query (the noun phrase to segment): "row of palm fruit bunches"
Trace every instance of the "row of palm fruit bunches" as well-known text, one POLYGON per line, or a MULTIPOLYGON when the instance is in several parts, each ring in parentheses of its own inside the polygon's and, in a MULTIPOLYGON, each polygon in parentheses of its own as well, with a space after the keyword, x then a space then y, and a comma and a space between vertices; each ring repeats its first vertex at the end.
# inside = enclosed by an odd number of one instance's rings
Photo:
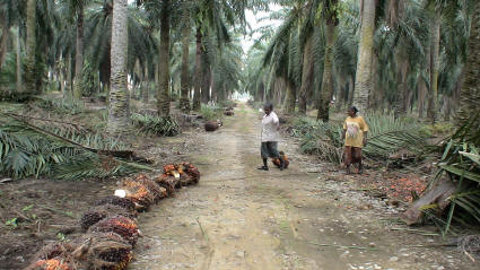
POLYGON ((123 179, 121 186, 115 191, 113 196, 108 196, 97 201, 93 207, 83 214, 79 222, 81 227, 85 233, 79 237, 67 242, 58 242, 45 246, 35 257, 34 262, 26 269, 31 270, 51 270, 55 269, 68 270, 81 269, 116 270, 126 269, 133 256, 132 250, 141 234, 136 219, 138 213, 148 210, 150 206, 171 195, 179 188, 198 183, 200 178, 200 172, 196 167, 189 163, 170 164, 163 167, 163 174, 151 178, 143 173, 136 176, 123 179))

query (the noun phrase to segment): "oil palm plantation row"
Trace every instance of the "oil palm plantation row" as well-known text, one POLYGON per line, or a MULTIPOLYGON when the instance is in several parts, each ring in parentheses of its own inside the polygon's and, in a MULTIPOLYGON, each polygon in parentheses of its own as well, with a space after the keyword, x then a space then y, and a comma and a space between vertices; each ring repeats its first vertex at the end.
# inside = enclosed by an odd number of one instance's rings
POLYGON ((155 93, 157 111, 160 116, 167 117, 170 113, 170 101, 178 96, 182 111, 199 110, 201 103, 224 101, 232 91, 239 89, 243 52, 240 46, 240 35, 246 33, 245 9, 256 6, 264 8, 268 5, 262 1, 192 0, 177 1, 165 0, 160 1, 142 0, 135 1, 89 0, 27 0, 19 1, 7 0, 0 4, 1 25, 0 50, 0 86, 3 97, 28 97, 59 89, 66 96, 79 99, 83 96, 108 95, 109 107, 109 131, 114 132, 127 129, 129 118, 129 98, 140 98, 148 102, 151 92, 155 93))
POLYGON ((356 105, 362 112, 369 111, 391 112, 400 115, 415 113, 421 118, 427 117, 432 123, 443 118, 448 121, 461 106, 462 84, 469 69, 469 62, 473 64, 476 47, 472 44, 477 34, 474 7, 478 8, 477 1, 414 0, 403 1, 383 0, 342 1, 330 0, 292 0, 288 1, 276 1, 283 8, 274 17, 284 17, 283 24, 274 31, 261 30, 263 34, 249 53, 248 57, 250 61, 246 89, 259 99, 267 99, 283 105, 286 111, 291 113, 297 110, 301 114, 305 114, 307 104, 318 109, 317 119, 328 121, 333 99, 338 109, 350 103, 356 105))

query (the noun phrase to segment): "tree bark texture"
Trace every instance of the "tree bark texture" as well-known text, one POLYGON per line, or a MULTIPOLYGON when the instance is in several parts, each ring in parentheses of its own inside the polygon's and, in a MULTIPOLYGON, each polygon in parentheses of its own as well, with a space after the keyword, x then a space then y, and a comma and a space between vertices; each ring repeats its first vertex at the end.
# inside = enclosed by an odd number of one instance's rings
POLYGON ((425 105, 425 100, 427 93, 427 89, 426 82, 422 75, 419 75, 418 78, 417 86, 418 92, 418 118, 420 118, 420 119, 424 117, 425 105))
POLYGON ((363 7, 361 7, 363 11, 363 15, 360 32, 360 37, 358 59, 357 64, 355 86, 353 104, 358 108, 361 113, 365 113, 368 105, 369 91, 373 88, 372 67, 373 45, 373 36, 375 28, 375 0, 363 0, 363 7))
POLYGON ((0 25, 1 29, 0 48, 0 72, 1 70, 6 58, 7 50, 8 34, 9 30, 8 28, 7 19, 4 11, 0 11, 0 25))
POLYGON ((337 26, 334 24, 326 24, 326 44, 324 58, 324 66, 322 84, 318 107, 317 121, 321 119, 324 123, 329 121, 329 109, 333 94, 333 75, 332 71, 333 67, 333 54, 337 33, 337 26))
POLYGON ((145 65, 143 75, 143 81, 142 94, 141 92, 142 97, 142 101, 146 104, 148 104, 149 100, 150 83, 149 78, 149 72, 148 67, 149 66, 145 65))
POLYGON ((204 47, 202 45, 202 68, 203 66, 202 75, 202 85, 201 89, 202 101, 205 105, 206 104, 211 100, 210 91, 211 73, 211 69, 210 65, 208 61, 208 56, 206 51, 204 47))
MULTIPOLYGON (((480 3, 476 1, 474 12, 472 18, 472 22, 470 36, 468 44, 468 53, 464 76, 464 82, 460 92, 460 102, 459 109, 456 116, 457 121, 456 122, 459 127, 463 125, 473 116, 478 115, 480 106, 480 3)), ((475 128, 480 128, 480 125, 477 120, 475 128)))
POLYGON ((432 19, 430 27, 431 40, 430 63, 430 87, 428 95, 428 103, 427 116, 429 121, 435 123, 437 119, 438 109, 438 79, 440 59, 439 60, 440 30, 441 18, 439 13, 437 12, 432 19))
POLYGON ((295 112, 296 100, 296 87, 292 80, 288 78, 286 78, 287 91, 286 94, 285 103, 286 113, 293 113, 295 112))
POLYGON ((78 1, 77 20, 76 46, 75 65, 75 74, 73 83, 74 87, 73 86, 74 92, 74 97, 78 99, 82 97, 82 84, 81 86, 83 70, 84 54, 84 14, 83 1, 78 1))
POLYGON ((183 28, 182 35, 183 36, 182 43, 182 56, 181 79, 181 90, 180 107, 181 111, 185 113, 189 113, 191 109, 190 105, 190 101, 189 94, 191 87, 191 77, 189 67, 189 44, 191 32, 191 28, 188 24, 183 28))
POLYGON ((129 92, 127 86, 127 71, 128 41, 127 8, 127 0, 114 0, 113 10, 112 29, 111 58, 111 86, 109 98, 109 114, 107 126, 107 132, 114 134, 126 132, 129 124, 129 92))
POLYGON ((202 61, 201 57, 202 45, 202 37, 201 28, 197 26, 196 39, 196 56, 195 61, 194 84, 194 89, 193 106, 193 110, 198 112, 201 108, 201 96, 202 74, 202 61))
POLYGON ((169 115, 170 111, 169 79, 170 77, 169 56, 170 34, 170 24, 169 20, 170 6, 169 0, 163 0, 164 4, 161 14, 161 26, 159 54, 159 83, 157 93, 157 110, 159 115, 164 117, 169 115))
MULTIPOLYGON (((21 44, 20 29, 21 28, 17 27, 15 32, 16 38, 15 42, 16 52, 16 91, 19 93, 23 92, 22 77, 22 73, 21 48, 21 44)), ((63 80, 61 83, 63 84, 63 80)))
POLYGON ((24 72, 25 78, 25 91, 30 94, 37 94, 36 83, 35 59, 36 47, 36 38, 35 34, 36 30, 36 0, 27 0, 26 26, 26 30, 27 34, 26 39, 26 55, 24 72))
POLYGON ((302 83, 299 91, 298 98, 299 101, 298 110, 300 114, 305 115, 307 110, 307 100, 313 86, 314 72, 314 63, 312 51, 313 38, 312 35, 309 35, 306 41, 304 51, 304 56, 302 74, 302 83))

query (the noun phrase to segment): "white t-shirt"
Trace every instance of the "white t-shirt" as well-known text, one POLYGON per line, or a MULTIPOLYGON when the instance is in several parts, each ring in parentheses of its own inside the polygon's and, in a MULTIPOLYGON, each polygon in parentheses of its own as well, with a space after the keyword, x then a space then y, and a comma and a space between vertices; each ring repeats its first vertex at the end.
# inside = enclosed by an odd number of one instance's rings
POLYGON ((262 121, 262 129, 261 140, 262 142, 273 141, 279 141, 279 133, 277 129, 279 126, 279 119, 275 112, 272 112, 268 115, 264 114, 262 121))

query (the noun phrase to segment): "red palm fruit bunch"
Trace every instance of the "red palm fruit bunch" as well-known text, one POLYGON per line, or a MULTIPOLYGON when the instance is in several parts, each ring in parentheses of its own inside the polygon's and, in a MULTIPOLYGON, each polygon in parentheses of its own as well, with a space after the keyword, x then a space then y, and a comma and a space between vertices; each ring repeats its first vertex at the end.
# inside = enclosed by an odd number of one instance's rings
POLYGON ((49 259, 39 260, 34 263, 25 269, 29 270, 72 270, 76 269, 76 268, 67 262, 67 260, 61 257, 57 257, 55 258, 49 259))
POLYGON ((284 167, 285 169, 288 168, 289 164, 288 156, 282 151, 280 151, 279 154, 280 154, 280 158, 273 158, 272 160, 273 164, 280 168, 281 164, 281 160, 279 159, 283 159, 284 163, 284 167))
POLYGON ((89 265, 89 269, 118 270, 126 269, 133 257, 132 250, 132 245, 118 234, 113 232, 107 233, 95 233, 85 236, 90 238, 88 241, 88 249, 84 257, 89 265))
POLYGON ((126 209, 127 210, 132 213, 135 213, 135 204, 131 201, 130 200, 125 198, 121 198, 117 196, 108 196, 95 202, 95 205, 98 206, 108 204, 119 206, 126 209))
POLYGON ((200 173, 198 169, 190 163, 186 162, 174 166, 176 167, 178 172, 181 174, 180 181, 183 186, 194 184, 198 183, 200 179, 200 173))
POLYGON ((107 233, 112 232, 117 234, 127 241, 133 246, 135 245, 137 241, 140 234, 137 223, 134 220, 127 217, 119 216, 104 219, 92 226, 90 228, 88 232, 91 233, 100 232, 107 233))
POLYGON ((167 197, 167 192, 165 188, 160 186, 157 184, 146 175, 144 174, 139 174, 139 175, 135 177, 135 182, 136 181, 147 187, 154 196, 155 198, 155 202, 156 202, 167 197))
POLYGON ((139 211, 143 211, 148 209, 151 204, 155 203, 155 197, 154 193, 149 190, 147 186, 139 182, 132 179, 126 179, 122 181, 122 185, 119 189, 115 190, 115 195, 132 201, 135 205, 135 209, 139 211))
POLYGON ((76 243, 70 241, 68 242, 58 242, 47 245, 43 247, 41 251, 37 253, 35 257, 38 261, 43 260, 48 260, 53 259, 59 257, 65 257, 72 253, 78 246, 76 243))
POLYGON ((167 193, 170 195, 174 193, 176 187, 179 187, 180 179, 181 175, 177 168, 175 164, 168 164, 163 167, 164 172, 163 174, 158 176, 153 179, 157 184, 166 189, 167 193))
POLYGON ((79 222, 82 229, 86 231, 91 226, 104 219, 105 218, 119 215, 131 218, 135 218, 136 213, 130 211, 120 206, 106 203, 108 204, 99 205, 89 209, 87 212, 85 212, 79 222))

